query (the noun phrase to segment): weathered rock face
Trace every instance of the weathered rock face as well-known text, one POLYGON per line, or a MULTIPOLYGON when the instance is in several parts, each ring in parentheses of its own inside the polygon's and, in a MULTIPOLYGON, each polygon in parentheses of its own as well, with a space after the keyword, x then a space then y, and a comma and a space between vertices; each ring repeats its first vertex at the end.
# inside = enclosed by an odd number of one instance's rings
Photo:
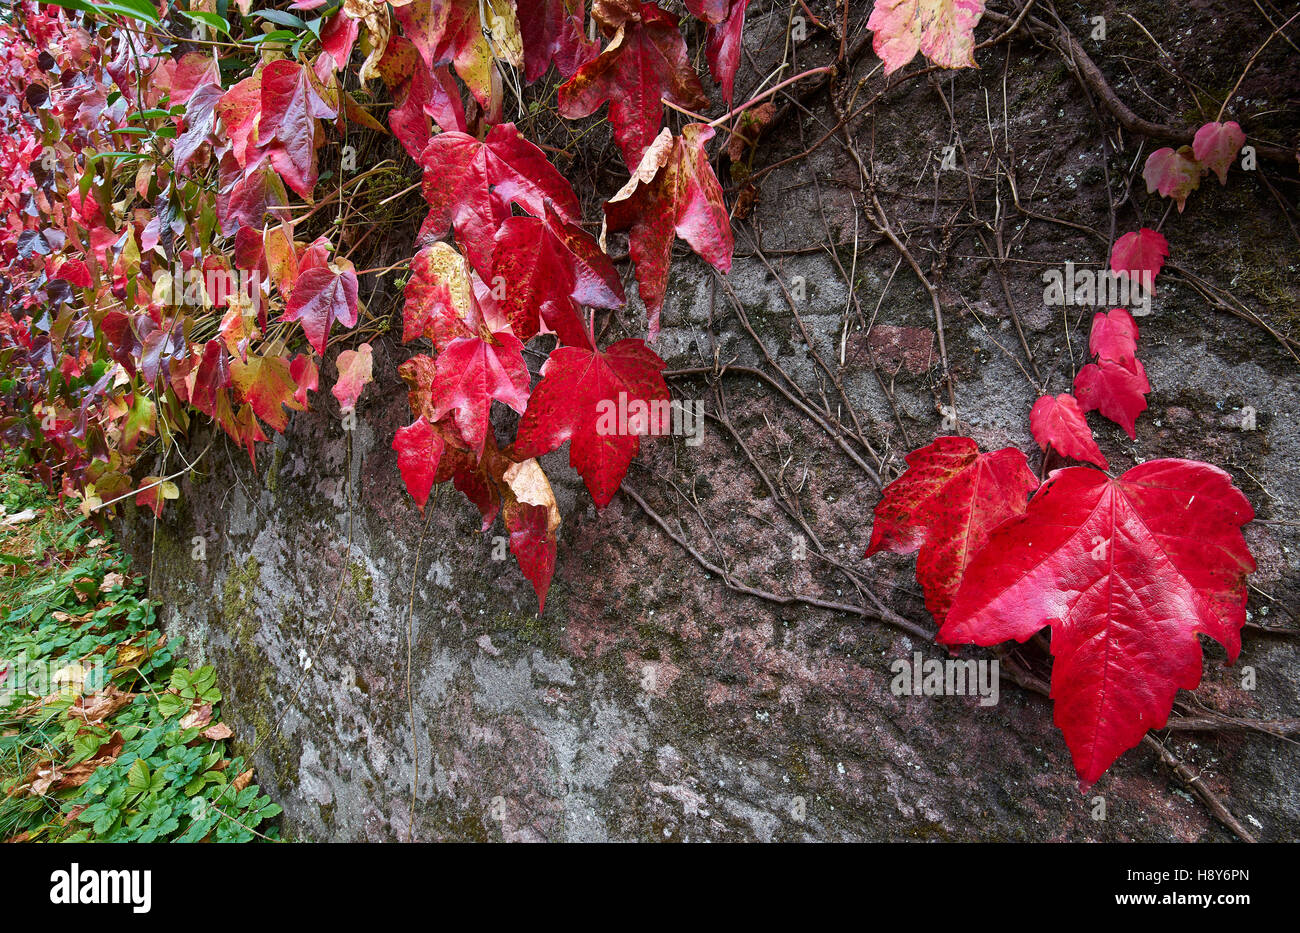
MULTIPOLYGON (((378 382, 363 394, 355 430, 346 432, 326 392, 259 456, 257 469, 219 437, 162 520, 125 523, 170 630, 185 635, 189 652, 218 665, 230 721, 284 813, 286 836, 327 840, 1230 839, 1230 833, 1143 747, 1126 754, 1090 792, 1081 793, 1047 701, 1004 682, 996 706, 971 697, 895 697, 891 663, 943 651, 871 616, 772 596, 872 607, 868 590, 905 618, 932 632, 906 558, 862 560, 880 487, 871 474, 895 475, 903 453, 942 432, 946 396, 931 298, 866 216, 858 168, 837 138, 768 177, 725 286, 693 259, 678 258, 658 349, 673 369, 732 367, 715 380, 675 379, 678 397, 703 400, 712 419, 699 446, 672 437, 648 442, 625 482, 647 506, 621 494, 598 515, 562 450, 544 459, 564 516, 555 582, 542 617, 529 584, 463 496, 447 487, 426 526, 401 485, 389 441, 410 414, 395 367, 412 352, 386 337, 375 341, 378 382)), ((1166 275, 1138 346, 1154 388, 1135 441, 1093 414, 1098 441, 1117 471, 1158 456, 1189 456, 1228 468, 1264 520, 1246 529, 1259 565, 1250 605, 1253 622, 1295 626, 1296 573, 1300 384, 1293 352, 1258 326, 1211 307, 1189 278, 1166 275)), ((967 175, 939 173, 922 126, 949 126, 936 90, 919 81, 882 99, 873 125, 852 123, 853 146, 872 164, 890 220, 937 283, 961 429, 986 448, 1016 445, 1042 463, 1027 428, 1036 389, 998 273, 970 223, 967 175)), ((994 184, 1001 185, 1006 284, 1043 383, 1061 393, 1082 361, 1092 309, 1045 306, 1041 269, 1104 260, 1108 204, 1097 125, 1058 60, 1018 44, 1005 82, 1012 153, 998 151, 1036 211, 1102 230, 1102 239, 1013 213, 998 169, 976 171, 978 210, 992 221, 994 184)), ((1208 182, 1166 227, 1180 267, 1228 292, 1285 333, 1299 295, 1292 234, 1265 186, 1238 171, 1227 188, 1208 182)), ((1295 743, 1244 730, 1159 736, 1262 839, 1295 839, 1300 832, 1300 760, 1295 743)), ((1298 715, 1296 638, 1249 629, 1238 667, 1207 641, 1205 679, 1186 709, 1267 721, 1298 715), (1242 665, 1255 669, 1256 689, 1242 689, 1242 665)), ((986 90, 1002 147, 1001 66, 943 78, 971 159, 987 164, 986 90)), ((801 152, 826 131, 813 119, 778 132, 758 165, 801 152)), ((1127 178, 1134 147, 1110 160, 1111 174, 1127 178)), ((1120 37, 1112 53, 1137 55, 1141 37, 1120 37)), ((1021 657, 1045 674, 1043 652, 1029 645, 1021 657)), ((1243 47, 1267 35, 1248 22, 1243 47)), ((826 128, 837 118, 817 103, 826 128)))

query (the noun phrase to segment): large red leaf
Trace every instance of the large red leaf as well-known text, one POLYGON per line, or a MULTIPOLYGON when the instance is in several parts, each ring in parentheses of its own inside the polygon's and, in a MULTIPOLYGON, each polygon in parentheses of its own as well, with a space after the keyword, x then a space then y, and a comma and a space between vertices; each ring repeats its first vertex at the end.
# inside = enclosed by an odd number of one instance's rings
POLYGON ((652 341, 657 334, 664 298, 674 236, 680 236, 702 257, 726 274, 730 269, 734 240, 721 189, 704 147, 715 132, 705 124, 689 124, 674 138, 666 128, 650 148, 628 184, 603 206, 609 230, 630 230, 630 252, 635 263, 640 295, 647 309, 649 334, 652 341))
POLYGON ((1197 633, 1207 634, 1225 646, 1231 662, 1239 651, 1247 594, 1246 575, 1256 568, 1240 529, 1255 513, 1224 471, 1195 461, 1164 459, 1139 465, 1116 480, 1089 468, 1075 467, 1055 471, 1021 517, 1000 527, 969 567, 938 638, 942 643, 992 645, 1011 639, 1023 642, 1047 625, 1052 628, 1052 691, 1057 725, 1062 729, 1082 783, 1092 784, 1121 753, 1137 744, 1148 730, 1165 726, 1177 689, 1193 689, 1200 681, 1202 659, 1197 633))
POLYGON ((487 338, 476 336, 455 339, 436 357, 436 372, 431 392, 436 420, 454 409, 456 424, 465 440, 476 453, 481 456, 489 427, 490 403, 495 399, 522 413, 528 404, 530 376, 522 356, 523 344, 508 331, 500 331, 487 338))
POLYGON ((491 280, 501 288, 496 308, 509 321, 513 332, 526 344, 544 325, 568 345, 589 345, 578 304, 612 308, 620 307, 625 301, 620 280, 611 262, 591 237, 575 225, 566 225, 548 209, 547 218, 509 217, 496 232, 491 280))
POLYGON ((1028 496, 1039 484, 1022 453, 1012 447, 982 454, 973 440, 966 437, 939 437, 930 445, 907 454, 908 470, 884 489, 881 502, 876 506, 872 534, 865 558, 883 549, 902 554, 918 551, 916 574, 926 596, 926 606, 941 625, 966 569, 997 525, 1024 512, 1028 496))
POLYGON ((537 147, 523 138, 513 124, 498 124, 481 141, 465 133, 450 131, 434 136, 420 158, 424 169, 423 194, 431 209, 421 232, 438 240, 453 229, 475 268, 483 275, 490 267, 494 231, 511 215, 510 205, 514 203, 535 216, 543 216, 548 199, 562 219, 577 223, 582 211, 572 188, 537 147))
POLYGON ((518 430, 515 452, 520 457, 537 457, 571 440, 570 463, 581 474, 598 508, 605 508, 617 490, 631 461, 639 452, 640 436, 663 426, 653 423, 653 417, 634 418, 635 409, 644 405, 650 414, 656 402, 666 405, 671 397, 661 374, 666 364, 639 339, 627 339, 614 344, 602 352, 583 347, 556 347, 542 367, 542 379, 534 389, 518 430), (629 415, 622 424, 617 416, 620 410, 629 415))
POLYGON ((659 133, 662 121, 664 98, 683 108, 696 109, 708 106, 708 99, 690 60, 676 18, 653 3, 642 3, 634 17, 626 20, 602 54, 584 65, 558 90, 559 113, 570 119, 588 116, 608 101, 610 119, 626 165, 636 166, 659 133))
POLYGON ((424 416, 420 415, 414 423, 396 430, 391 449, 397 452, 397 464, 408 490, 422 514, 437 476, 445 445, 443 437, 424 416))
POLYGON ((1104 469, 1108 468, 1108 462, 1097 445, 1077 400, 1070 394, 1064 393, 1056 396, 1046 395, 1040 397, 1030 412, 1030 426, 1035 439, 1044 451, 1050 446, 1066 457, 1096 464, 1104 469))
POLYGON ((326 100, 327 93, 312 70, 294 61, 283 59, 270 63, 262 69, 260 91, 261 110, 256 129, 259 144, 267 147, 271 163, 290 187, 305 198, 311 197, 317 178, 316 150, 323 144, 323 136, 318 120, 337 117, 337 101, 326 100))

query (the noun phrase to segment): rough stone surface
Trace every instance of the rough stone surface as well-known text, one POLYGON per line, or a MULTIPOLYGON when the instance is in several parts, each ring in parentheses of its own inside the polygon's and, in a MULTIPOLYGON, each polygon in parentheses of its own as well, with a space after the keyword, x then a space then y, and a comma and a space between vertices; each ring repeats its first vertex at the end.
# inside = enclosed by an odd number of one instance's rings
MULTIPOLYGON (((860 615, 756 598, 728 588, 622 495, 597 514, 562 449, 544 459, 564 516, 556 576, 544 616, 512 559, 493 561, 495 529, 482 535, 474 507, 448 487, 426 527, 401 485, 389 440, 409 414, 394 368, 413 351, 387 336, 374 341, 377 382, 363 393, 355 431, 345 432, 327 391, 260 455, 256 469, 220 437, 162 520, 126 523, 168 627, 220 670, 226 715, 284 813, 285 835, 308 839, 707 840, 1221 840, 1232 836, 1144 747, 1128 752, 1092 790, 1081 794, 1048 702, 1005 682, 994 708, 969 697, 905 698, 890 693, 891 662, 940 648, 860 615), (191 560, 194 536, 206 539, 206 561, 191 560), (1096 796, 1106 798, 1106 820, 1093 820, 1096 796)), ((1019 446, 1041 465, 1027 422, 1036 394, 995 269, 973 224, 965 173, 935 172, 950 130, 941 92, 952 104, 967 157, 979 168, 981 220, 1002 212, 1008 287, 1047 389, 1067 392, 1095 310, 1045 306, 1041 269, 1103 262, 1109 223, 1101 137, 1091 112, 1058 57, 1018 42, 1003 80, 1004 47, 981 55, 982 70, 914 82, 881 98, 874 120, 852 124, 854 147, 873 164, 883 205, 939 288, 961 428, 985 447, 1019 446), (1102 238, 1024 216, 993 197, 990 136, 1028 208, 1100 230, 1102 238)), ((898 472, 902 453, 942 433, 946 397, 931 299, 896 251, 871 228, 857 167, 834 138, 803 161, 767 175, 727 283, 745 316, 706 267, 679 250, 657 349, 674 369, 728 365, 784 374, 887 458, 886 479, 898 472), (755 232, 800 316, 755 250, 755 232), (841 397, 812 351, 842 380, 841 397)), ((724 415, 737 434, 712 419, 700 447, 676 438, 650 442, 626 480, 681 538, 740 585, 854 605, 870 605, 833 561, 849 566, 894 610, 932 632, 906 557, 862 559, 880 487, 815 420, 760 380, 734 371, 716 381, 676 379, 674 391, 724 415), (815 535, 798 560, 800 527, 773 499, 774 489, 815 535)), ((1259 564, 1249 607, 1253 624, 1295 626, 1300 395, 1295 355, 1260 327, 1211 306, 1185 276, 1165 275, 1138 344, 1153 387, 1135 442, 1094 413, 1089 421, 1116 470, 1159 456, 1192 456, 1227 468, 1263 518, 1246 530, 1259 564), (1242 430, 1243 405, 1257 410, 1256 431, 1242 430)), ((1259 178, 1236 170, 1225 188, 1211 179, 1165 225, 1177 266, 1216 285, 1293 337, 1300 290, 1294 232, 1259 178)), ((1159 736, 1262 839, 1300 836, 1300 759, 1295 742, 1242 731, 1159 736)), ((1300 716, 1295 637, 1250 630, 1237 668, 1207 640, 1205 680, 1184 706, 1262 720, 1300 716), (1258 689, 1241 689, 1242 664, 1255 668, 1258 689)), ((1188 55, 1181 37, 1226 12, 1206 3, 1178 13, 1147 3, 1146 23, 1207 87, 1232 86, 1241 54, 1216 67, 1188 55)), ((801 152, 835 124, 821 101, 772 135, 755 167, 801 152)), ((1107 56, 1155 57, 1143 35, 1116 15, 1107 56)), ((1263 57, 1242 92, 1264 100, 1279 81, 1276 58, 1263 57)), ((1240 49, 1248 56, 1267 33, 1255 15, 1237 12, 1240 49)), ((770 54, 773 13, 755 13, 754 53, 770 54)), ((1117 190, 1138 149, 1129 139, 1108 164, 1117 190)), ((1155 224, 1165 206, 1142 194, 1140 178, 1132 196, 1155 224)), ((1135 105, 1150 106, 1127 77, 1116 89, 1135 105)), ((1171 79, 1153 69, 1144 87, 1157 96, 1171 79)), ((636 332, 636 303, 614 328, 636 332)), ((1120 232, 1137 224, 1131 205, 1119 211, 1120 232)), ((861 443, 848 441, 859 461, 878 468, 861 443)))

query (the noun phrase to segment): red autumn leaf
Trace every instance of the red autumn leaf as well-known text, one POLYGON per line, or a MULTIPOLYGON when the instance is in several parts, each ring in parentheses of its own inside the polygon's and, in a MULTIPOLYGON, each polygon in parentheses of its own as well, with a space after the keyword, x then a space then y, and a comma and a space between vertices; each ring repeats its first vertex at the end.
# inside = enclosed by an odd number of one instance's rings
POLYGON ((530 377, 522 356, 523 344, 509 331, 499 331, 487 337, 475 336, 455 339, 436 357, 436 373, 431 392, 436 421, 454 409, 456 424, 462 436, 476 454, 482 455, 485 439, 490 429, 489 417, 492 400, 499 400, 518 412, 524 412, 528 402, 530 377))
POLYGON ((1158 192, 1161 196, 1170 197, 1176 202, 1180 213, 1184 210, 1186 199, 1199 185, 1202 172, 1202 168, 1188 145, 1177 150, 1167 147, 1152 152, 1145 163, 1143 174, 1148 192, 1158 192))
POLYGON ((1126 233, 1117 239, 1113 246, 1110 258, 1110 268, 1115 274, 1128 276, 1143 286, 1154 296, 1154 280, 1161 270, 1169 251, 1168 243, 1165 237, 1158 232, 1144 227, 1138 231, 1126 233))
POLYGON ((213 134, 217 106, 224 96, 222 88, 217 83, 206 83, 195 89, 186 106, 185 115, 185 130, 177 137, 172 153, 176 174, 184 175, 191 162, 202 146, 213 134))
POLYGON ((566 225, 548 207, 546 218, 509 217, 496 232, 491 278, 502 287, 496 306, 524 344, 540 331, 542 322, 567 345, 589 345, 579 305, 618 308, 626 301, 618 274, 595 240, 575 225, 566 225))
POLYGON ((1138 327, 1132 315, 1125 309, 1117 308, 1107 312, 1097 312, 1094 316, 1090 338, 1090 353, 1099 358, 1113 361, 1127 367, 1134 368, 1138 327))
POLYGON ((511 214, 510 204, 515 203, 534 216, 543 216, 548 199, 562 219, 576 223, 581 217, 581 208, 571 186, 551 164, 541 150, 523 138, 513 124, 494 125, 483 142, 462 132, 448 131, 433 137, 420 159, 424 168, 423 194, 431 208, 421 233, 441 240, 453 227, 474 268, 483 273, 489 270, 494 232, 511 214))
POLYGON ((661 131, 664 99, 689 110, 708 106, 708 99, 690 60, 675 15, 665 12, 653 3, 642 3, 636 16, 623 23, 606 49, 579 69, 558 91, 559 112, 569 119, 588 117, 608 101, 610 121, 627 166, 636 166, 661 131))
POLYGON ((166 500, 179 498, 179 491, 177 486, 172 482, 151 475, 143 478, 142 487, 134 499, 136 505, 149 508, 157 518, 161 516, 166 500))
POLYGON ((1111 360, 1102 359, 1081 368, 1074 381, 1074 394, 1083 412, 1097 410, 1104 416, 1123 427, 1131 438, 1136 438, 1135 425, 1136 419, 1147 407, 1146 394, 1151 390, 1141 361, 1134 359, 1132 368, 1111 360))
POLYGON ((311 346, 323 356, 330 328, 335 320, 349 328, 356 324, 358 284, 355 272, 346 268, 341 271, 319 266, 302 271, 296 280, 282 319, 288 321, 300 321, 311 346))
POLYGON ((217 195, 217 214, 223 233, 235 233, 239 227, 250 226, 261 230, 269 214, 272 221, 288 220, 287 203, 288 199, 284 184, 279 175, 270 166, 263 164, 244 175, 236 168, 228 187, 224 186, 217 195))
POLYGON ((257 416, 278 432, 284 433, 288 426, 288 417, 283 406, 299 410, 303 407, 295 398, 297 387, 290 365, 285 359, 277 356, 254 356, 243 362, 237 359, 231 362, 230 369, 233 383, 257 416))
POLYGON ((1069 745, 1081 782, 1094 783, 1118 756, 1138 743, 1147 730, 1165 726, 1177 689, 1193 689, 1200 680, 1202 659, 1197 633, 1207 634, 1225 646, 1230 662, 1238 655, 1247 594, 1246 576, 1256 568, 1240 529, 1255 513, 1224 471, 1192 460, 1162 459, 1139 465, 1115 480, 1095 470, 1076 466, 1054 472, 1021 517, 998 528, 968 569, 938 638, 941 643, 991 645, 1012 639, 1023 642, 1047 625, 1052 628, 1052 689, 1056 721, 1069 745))
POLYGON ((553 62, 562 78, 568 79, 584 64, 599 53, 599 46, 585 37, 583 22, 583 4, 577 0, 530 0, 517 5, 518 24, 523 44, 525 81, 531 84, 540 78, 553 62))
POLYGON ((319 119, 331 119, 337 115, 337 101, 326 100, 327 93, 311 69, 290 60, 282 59, 270 63, 262 70, 260 96, 261 110, 256 129, 259 145, 266 147, 272 165, 290 187, 304 198, 310 199, 317 177, 316 150, 324 143, 319 119))
POLYGON ((750 0, 686 0, 686 7, 695 16, 709 25, 706 35, 706 55, 712 74, 721 87, 723 98, 729 106, 733 99, 735 75, 740 61, 745 14, 750 0))
POLYGON ((542 379, 534 389, 518 429, 515 452, 520 457, 537 457, 571 440, 570 462, 583 478, 598 508, 604 508, 618 489, 630 463, 638 455, 641 435, 663 431, 659 413, 666 409, 670 396, 661 374, 666 364, 639 339, 622 340, 603 351, 578 346, 555 348, 541 369, 542 379))
POLYGON ((290 375, 297 387, 294 393, 294 398, 303 411, 307 406, 307 391, 318 391, 318 368, 310 355, 304 354, 298 354, 290 364, 290 375))
POLYGON ((873 49, 883 62, 885 74, 889 75, 911 61, 919 50, 934 64, 947 68, 974 67, 974 30, 984 12, 985 0, 876 0, 866 26, 873 31, 873 49))
POLYGON ((372 369, 373 363, 372 349, 369 343, 361 343, 357 350, 343 350, 336 359, 336 367, 339 373, 338 378, 331 391, 343 411, 354 410, 364 387, 373 381, 372 369))
POLYGON ((1246 138, 1238 123, 1231 121, 1225 123, 1211 122, 1204 124, 1195 134, 1192 145, 1194 158, 1203 166, 1215 172, 1222 185, 1226 185, 1228 167, 1234 161, 1246 138))
POLYGON ((422 414, 413 424, 397 429, 391 448, 397 452, 397 463, 406 486, 422 514, 434 484, 438 481, 437 476, 445 445, 443 437, 422 414))
POLYGON ((1108 468, 1108 463, 1095 441, 1084 414, 1075 398, 1071 394, 1064 393, 1056 396, 1045 395, 1039 398, 1030 412, 1030 426, 1035 439, 1044 451, 1050 446, 1066 457, 1077 460, 1094 463, 1104 469, 1108 468))
POLYGON ((553 574, 557 555, 557 541, 555 533, 548 528, 549 510, 544 506, 521 503, 505 511, 506 528, 510 532, 509 545, 524 575, 533 585, 539 600, 539 612, 544 610, 545 600, 553 574))
MULTIPOLYGON (((241 169, 247 167, 250 139, 257 127, 261 108, 261 85, 262 73, 259 71, 239 82, 226 92, 216 107, 216 113, 221 119, 232 146, 231 151, 241 169)), ((255 137, 252 147, 256 148, 255 137)))
POLYGON ((228 358, 225 348, 219 340, 212 339, 205 344, 200 362, 195 373, 195 380, 190 395, 190 403, 210 417, 214 416, 220 390, 230 386, 232 381, 228 358))
POLYGON ((394 11, 404 33, 414 44, 429 68, 451 64, 476 98, 486 109, 490 109, 495 64, 491 48, 484 33, 484 24, 480 21, 480 0, 414 0, 401 5, 395 5, 394 11))
POLYGON ((715 132, 705 124, 687 124, 676 138, 666 128, 651 146, 630 181, 603 207, 609 230, 630 230, 630 248, 641 298, 647 309, 649 334, 652 341, 657 334, 664 298, 674 236, 680 236, 702 257, 726 274, 730 269, 734 240, 721 189, 704 147, 715 132))
POLYGON ((332 57, 336 70, 347 64, 359 33, 360 22, 344 14, 343 10, 339 9, 326 20, 321 28, 320 35, 321 48, 332 57))
POLYGON ((975 442, 968 437, 939 437, 930 445, 907 454, 908 471, 884 488, 882 501, 876 506, 872 534, 865 558, 883 549, 904 555, 918 550, 916 576, 925 593, 927 608, 941 625, 968 565, 1000 523, 1024 512, 1029 494, 1039 485, 1022 452, 1011 447, 981 454, 975 442))

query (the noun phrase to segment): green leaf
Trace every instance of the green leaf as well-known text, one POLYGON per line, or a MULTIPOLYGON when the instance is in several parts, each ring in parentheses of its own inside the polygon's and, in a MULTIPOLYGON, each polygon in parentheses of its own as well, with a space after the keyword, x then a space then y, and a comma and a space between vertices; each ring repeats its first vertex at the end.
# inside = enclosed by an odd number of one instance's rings
POLYGON ((299 29, 308 29, 307 24, 299 17, 291 13, 274 9, 253 11, 252 16, 266 20, 277 25, 299 29))
POLYGON ((230 36, 230 27, 228 22, 217 14, 205 11, 178 11, 184 16, 193 21, 199 22, 226 35, 230 36))

